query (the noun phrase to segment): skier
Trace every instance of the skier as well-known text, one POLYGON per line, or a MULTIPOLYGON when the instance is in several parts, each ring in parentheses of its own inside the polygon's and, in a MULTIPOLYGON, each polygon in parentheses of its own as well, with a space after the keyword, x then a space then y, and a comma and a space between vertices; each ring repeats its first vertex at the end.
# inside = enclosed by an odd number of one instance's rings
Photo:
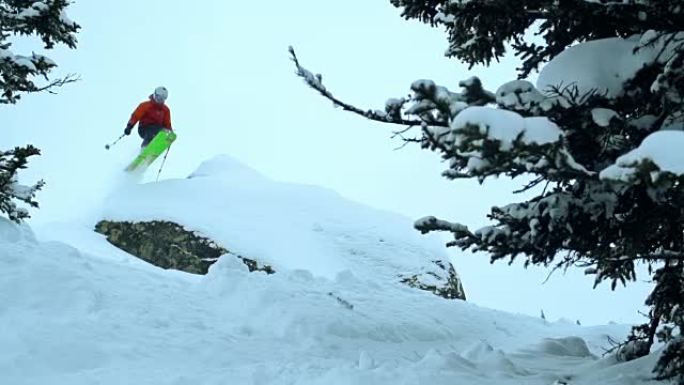
POLYGON ((138 132, 143 141, 140 147, 144 147, 163 129, 172 130, 170 116, 170 109, 164 104, 168 96, 168 92, 165 87, 161 86, 156 88, 147 101, 140 103, 131 116, 124 131, 125 135, 130 135, 133 127, 138 123, 138 132))

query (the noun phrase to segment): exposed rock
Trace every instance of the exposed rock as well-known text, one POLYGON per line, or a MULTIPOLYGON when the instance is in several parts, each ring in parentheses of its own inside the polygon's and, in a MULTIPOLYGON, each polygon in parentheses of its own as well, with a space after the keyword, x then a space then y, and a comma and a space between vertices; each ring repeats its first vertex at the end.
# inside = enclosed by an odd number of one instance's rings
MULTIPOLYGON (((112 221, 103 220, 96 225, 95 230, 100 233, 106 235, 108 241, 119 248, 153 265, 166 269, 174 269, 196 274, 206 274, 210 265, 223 255, 237 257, 248 267, 249 271, 263 271, 270 274, 275 272, 270 266, 261 264, 255 260, 234 254, 216 242, 196 232, 186 230, 181 225, 168 221, 148 221, 144 222, 112 221)), ((399 274, 400 282, 414 288, 431 292, 446 299, 466 299, 460 280, 451 263, 435 259, 430 267, 418 273, 399 274)))
POLYGON ((165 269, 174 269, 196 274, 206 274, 210 265, 223 255, 229 255, 237 257, 248 267, 249 271, 263 271, 269 274, 275 273, 269 265, 261 265, 255 260, 233 254, 217 243, 195 232, 189 231, 175 223, 167 221, 132 222, 120 222, 103 220, 96 224, 95 230, 100 233, 106 235, 108 241, 119 248, 152 264, 165 269))
POLYGON ((459 277, 451 263, 439 260, 431 261, 438 270, 432 271, 427 271, 411 275, 399 275, 401 282, 409 286, 430 292, 447 299, 459 299, 464 300, 466 299, 464 291, 459 277))

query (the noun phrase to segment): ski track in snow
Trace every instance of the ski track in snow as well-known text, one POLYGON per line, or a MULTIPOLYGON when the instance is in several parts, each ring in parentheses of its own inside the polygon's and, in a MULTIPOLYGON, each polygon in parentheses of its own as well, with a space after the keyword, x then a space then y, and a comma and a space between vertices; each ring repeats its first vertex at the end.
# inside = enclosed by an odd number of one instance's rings
MULTIPOLYGON (((222 257, 205 276, 162 270, 120 251, 87 227, 69 223, 37 230, 42 240, 37 240, 30 228, 0 219, 0 384, 17 385, 140 384, 169 385, 192 384, 477 384, 647 384, 656 357, 652 355, 629 363, 617 363, 610 357, 601 357, 602 349, 609 346, 607 336, 621 341, 630 328, 622 324, 587 328, 566 322, 549 323, 541 319, 481 308, 467 302, 446 300, 367 272, 349 269, 318 275, 301 266, 289 266, 283 260, 277 274, 249 273, 238 259, 222 257), (336 297, 353 304, 353 309, 343 306, 336 297)), ((332 246, 346 251, 350 240, 358 252, 339 254, 356 258, 352 263, 373 257, 376 234, 366 237, 347 234, 339 227, 331 234, 332 246)), ((420 255, 419 247, 408 241, 404 245, 420 255)), ((362 268, 379 267, 386 261, 375 261, 362 268)), ((333 228, 323 220, 321 229, 333 228)))

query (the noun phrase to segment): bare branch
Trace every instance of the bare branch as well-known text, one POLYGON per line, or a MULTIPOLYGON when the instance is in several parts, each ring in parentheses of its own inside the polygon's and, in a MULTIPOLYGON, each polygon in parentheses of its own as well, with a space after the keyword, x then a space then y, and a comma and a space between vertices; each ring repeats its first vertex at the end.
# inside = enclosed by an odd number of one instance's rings
POLYGON ((76 82, 81 80, 80 76, 73 74, 69 74, 65 77, 60 79, 55 80, 44 86, 27 92, 37 92, 48 91, 49 93, 56 94, 52 89, 57 87, 61 87, 67 84, 76 82))
POLYGON ((401 130, 394 131, 392 137, 393 138, 397 136, 403 137, 402 136, 403 134, 411 130, 414 126, 409 126, 401 130))
MULTIPOLYGON (((419 126, 424 122, 417 120, 408 120, 401 118, 392 117, 381 111, 363 110, 336 98, 330 91, 328 91, 322 83, 322 77, 319 75, 315 75, 305 68, 301 66, 295 53, 293 47, 289 47, 289 51, 291 55, 291 60, 294 62, 297 69, 296 74, 302 78, 312 88, 317 91, 323 96, 331 101, 335 105, 345 110, 356 114, 362 116, 367 119, 383 123, 397 124, 411 126, 419 126)), ((430 122, 431 125, 438 126, 447 126, 447 123, 437 122, 430 122)))
POLYGON ((31 81, 29 81, 24 84, 15 85, 13 89, 5 89, 5 93, 0 98, 0 104, 14 104, 20 97, 19 93, 37 93, 45 91, 51 94, 57 94, 54 90, 67 84, 76 82, 81 80, 80 76, 73 74, 69 74, 63 78, 62 78, 51 81, 45 85, 38 87, 31 81))
POLYGON ((521 188, 512 192, 515 194, 522 193, 527 191, 535 187, 540 184, 546 180, 544 177, 540 176, 541 177, 538 177, 521 188))

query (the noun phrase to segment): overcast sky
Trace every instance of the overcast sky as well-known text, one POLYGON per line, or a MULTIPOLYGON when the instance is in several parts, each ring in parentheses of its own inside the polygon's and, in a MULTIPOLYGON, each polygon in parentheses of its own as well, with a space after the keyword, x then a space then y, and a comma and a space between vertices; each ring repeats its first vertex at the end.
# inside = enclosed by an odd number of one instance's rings
MULTIPOLYGON (((390 136, 394 127, 373 123, 333 107, 296 77, 287 50, 293 44, 304 67, 323 74, 324 84, 339 97, 365 108, 383 108, 385 99, 407 95, 412 81, 425 77, 456 90, 458 81, 477 73, 490 89, 515 77, 513 57, 487 69, 467 67, 442 55, 446 47, 446 35, 425 25, 403 20, 388 0, 207 1, 143 0, 93 1, 77 0, 68 14, 82 26, 78 50, 58 49, 47 54, 60 65, 57 74, 78 73, 83 80, 59 90, 59 95, 40 94, 25 96, 17 106, 1 106, 2 148, 31 142, 43 150, 43 156, 31 160, 31 168, 21 176, 27 181, 43 178, 49 183, 39 197, 42 207, 32 220, 36 224, 67 220, 93 209, 106 197, 122 167, 134 156, 140 140, 132 134, 108 152, 103 146, 121 135, 132 110, 159 85, 167 86, 174 127, 179 136, 169 155, 161 178, 185 177, 205 159, 224 152, 275 179, 324 186, 370 206, 402 213, 412 218, 435 215, 477 227, 486 223, 485 215, 492 205, 508 203, 518 183, 502 180, 480 186, 474 181, 449 182, 439 176, 444 167, 437 155, 411 146, 395 151, 403 142, 390 136)), ((577 271, 556 274, 543 286, 548 270, 543 268, 523 270, 519 263, 512 268, 503 263, 490 266, 487 257, 450 250, 470 301, 486 306, 537 316, 542 308, 550 319, 564 318, 592 323, 643 321, 637 312, 649 288, 644 282, 611 294, 607 287, 591 290, 591 280, 577 271)), ((25 40, 13 48, 16 53, 35 47, 25 40)), ((154 178, 156 169, 147 174, 154 178)))

